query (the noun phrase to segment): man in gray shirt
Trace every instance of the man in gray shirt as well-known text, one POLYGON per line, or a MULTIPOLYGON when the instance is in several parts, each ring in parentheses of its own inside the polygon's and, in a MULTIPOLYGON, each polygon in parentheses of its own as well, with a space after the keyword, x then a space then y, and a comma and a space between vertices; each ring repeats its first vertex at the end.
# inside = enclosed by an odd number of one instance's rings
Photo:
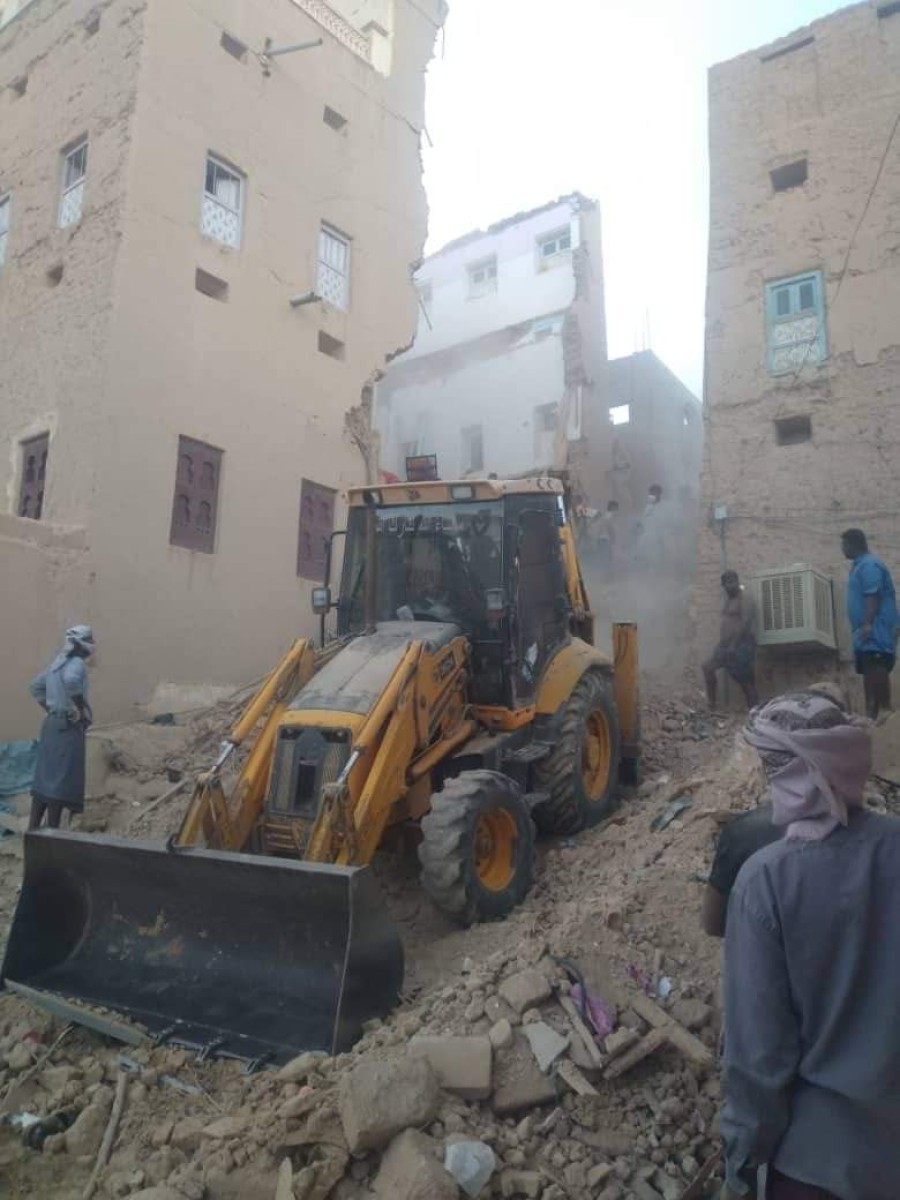
POLYGON ((829 715, 827 697, 784 697, 753 711, 746 735, 759 752, 772 789, 774 822, 785 829, 784 838, 756 852, 740 871, 729 902, 726 938, 724 1107, 721 1122, 726 1154, 727 1195, 752 1196, 757 1167, 768 1163, 770 1199, 898 1200, 900 1187, 900 821, 861 811, 862 793, 870 762, 869 735, 836 709, 829 715))

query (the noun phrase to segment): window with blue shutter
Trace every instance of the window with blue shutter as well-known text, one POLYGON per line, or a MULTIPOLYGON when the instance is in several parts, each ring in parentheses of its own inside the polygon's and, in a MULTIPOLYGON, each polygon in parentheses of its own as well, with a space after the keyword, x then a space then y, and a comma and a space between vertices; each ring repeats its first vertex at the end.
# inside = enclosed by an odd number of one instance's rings
POLYGON ((813 271, 805 274, 774 281, 766 285, 767 352, 769 372, 774 375, 796 372, 808 365, 814 365, 826 361, 827 351, 823 279, 821 271, 813 271))

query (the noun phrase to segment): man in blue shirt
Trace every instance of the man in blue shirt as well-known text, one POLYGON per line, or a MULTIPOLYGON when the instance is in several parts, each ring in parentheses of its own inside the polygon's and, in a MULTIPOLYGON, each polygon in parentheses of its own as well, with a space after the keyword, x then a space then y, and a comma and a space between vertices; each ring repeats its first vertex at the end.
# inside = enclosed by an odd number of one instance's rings
POLYGON ((848 579, 847 600, 848 614, 853 636, 856 670, 863 678, 867 715, 874 720, 882 710, 891 709, 890 674, 895 664, 896 639, 900 623, 894 586, 889 570, 881 560, 869 551, 866 535, 861 529, 849 529, 842 536, 842 549, 845 557, 852 562, 848 579))

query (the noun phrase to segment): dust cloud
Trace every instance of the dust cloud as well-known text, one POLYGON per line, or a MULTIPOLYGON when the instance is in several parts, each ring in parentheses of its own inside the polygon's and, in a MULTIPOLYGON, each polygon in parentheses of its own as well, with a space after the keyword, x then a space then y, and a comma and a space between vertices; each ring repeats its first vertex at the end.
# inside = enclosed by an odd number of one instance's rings
POLYGON ((639 520, 623 518, 618 523, 587 521, 579 530, 579 552, 585 581, 596 620, 596 641, 599 648, 611 654, 611 624, 620 621, 637 622, 639 634, 639 657, 642 679, 656 689, 700 685, 689 669, 689 651, 694 636, 692 598, 695 567, 698 506, 693 500, 665 500, 645 510, 639 520))

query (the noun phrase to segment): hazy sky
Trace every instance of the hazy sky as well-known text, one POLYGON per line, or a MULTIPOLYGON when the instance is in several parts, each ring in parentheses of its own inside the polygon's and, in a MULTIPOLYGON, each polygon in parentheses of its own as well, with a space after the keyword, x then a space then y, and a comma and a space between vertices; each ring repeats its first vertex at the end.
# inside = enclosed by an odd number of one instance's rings
POLYGON ((575 190, 600 199, 604 224, 604 256, 609 352, 615 358, 649 345, 699 396, 702 377, 708 182, 706 138, 706 73, 708 66, 765 43, 842 6, 830 0, 560 0, 544 5, 530 0, 450 0, 450 14, 428 77, 427 128, 434 145, 424 154, 430 219, 429 252, 462 233, 575 190))

